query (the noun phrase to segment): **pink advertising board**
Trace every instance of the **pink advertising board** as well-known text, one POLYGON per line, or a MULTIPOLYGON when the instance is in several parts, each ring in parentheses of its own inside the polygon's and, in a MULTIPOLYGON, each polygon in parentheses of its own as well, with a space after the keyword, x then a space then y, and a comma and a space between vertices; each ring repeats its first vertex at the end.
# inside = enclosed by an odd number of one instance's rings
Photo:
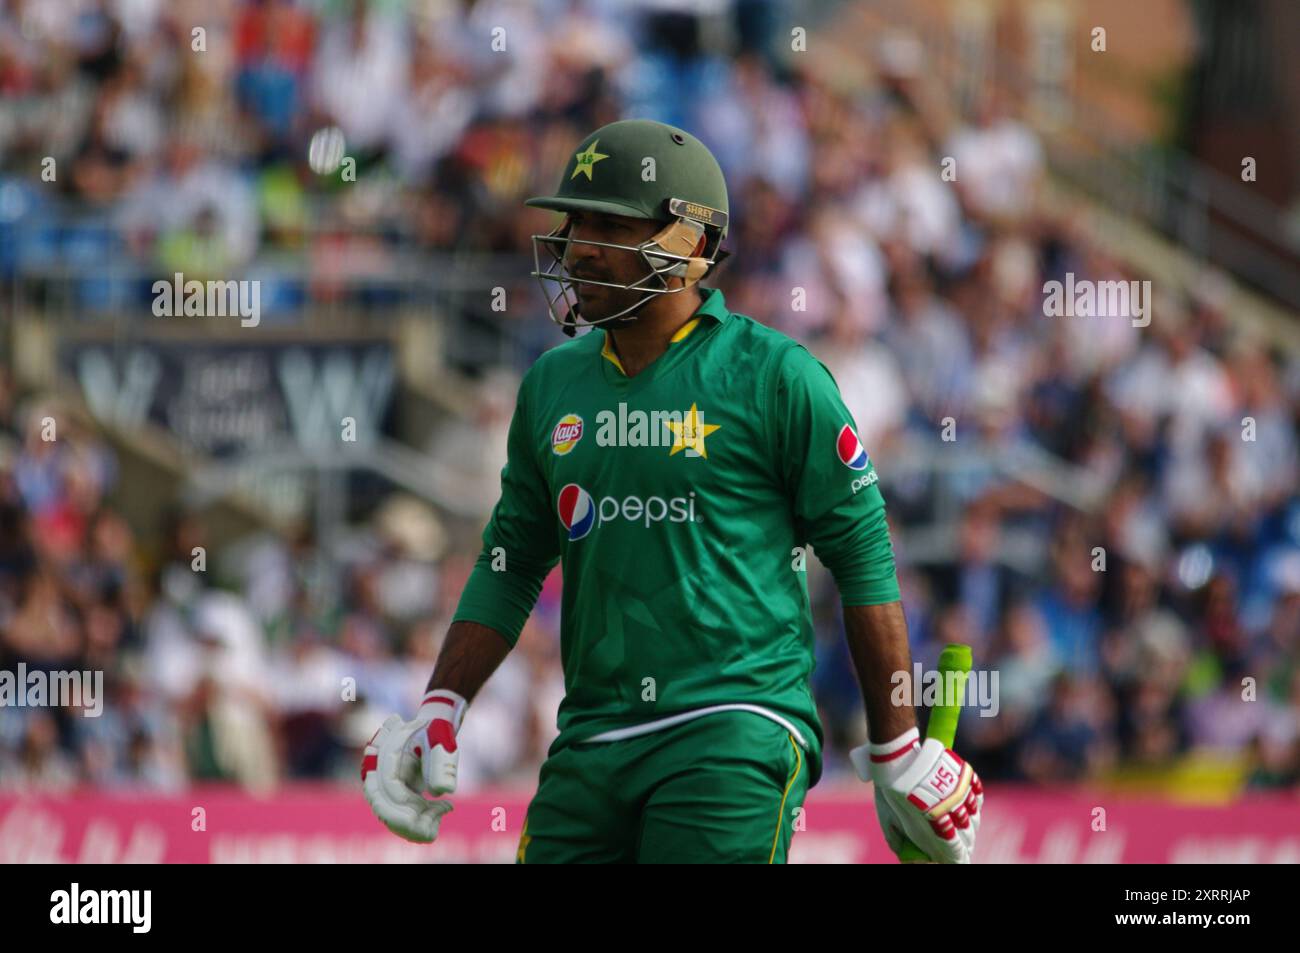
MULTIPOLYGON (((260 798, 233 789, 209 787, 169 796, 109 795, 96 791, 59 796, 40 794, 0 796, 0 863, 235 863, 512 862, 531 790, 489 790, 454 798, 455 810, 444 818, 441 835, 434 846, 410 845, 387 832, 371 815, 359 792, 334 787, 290 786, 260 798)), ((1247 797, 1225 806, 1200 806, 1074 790, 1056 793, 1035 789, 991 786, 976 854, 978 863, 1300 863, 1300 793, 1247 797)), ((895 862, 879 832, 868 788, 825 786, 811 792, 796 828, 790 860, 801 863, 895 862)))

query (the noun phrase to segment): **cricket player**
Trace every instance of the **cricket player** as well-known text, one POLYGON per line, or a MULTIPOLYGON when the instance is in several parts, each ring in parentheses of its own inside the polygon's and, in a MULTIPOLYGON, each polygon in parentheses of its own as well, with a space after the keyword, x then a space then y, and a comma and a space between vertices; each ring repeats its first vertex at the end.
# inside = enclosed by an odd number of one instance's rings
POLYGON ((556 194, 525 203, 565 214, 555 231, 533 237, 537 271, 553 318, 573 339, 545 353, 523 377, 514 411, 500 497, 483 534, 483 549, 461 596, 422 704, 412 720, 390 715, 364 752, 363 789, 374 812, 394 833, 416 842, 432 842, 457 784, 457 731, 475 694, 515 644, 548 573, 559 560, 563 574, 561 637, 565 689, 558 726, 520 835, 516 862, 785 862, 798 809, 821 775, 823 733, 809 686, 815 647, 804 560, 809 545, 832 573, 842 600, 847 637, 864 696, 870 742, 850 754, 859 777, 874 782, 874 802, 886 839, 897 854, 906 837, 936 862, 968 863, 981 816, 982 786, 969 764, 937 740, 921 741, 910 704, 891 704, 891 674, 912 671, 909 645, 878 477, 829 371, 798 342, 726 307, 722 292, 698 284, 726 255, 728 196, 721 168, 705 146, 685 131, 649 120, 608 124, 587 136, 569 157, 556 194))

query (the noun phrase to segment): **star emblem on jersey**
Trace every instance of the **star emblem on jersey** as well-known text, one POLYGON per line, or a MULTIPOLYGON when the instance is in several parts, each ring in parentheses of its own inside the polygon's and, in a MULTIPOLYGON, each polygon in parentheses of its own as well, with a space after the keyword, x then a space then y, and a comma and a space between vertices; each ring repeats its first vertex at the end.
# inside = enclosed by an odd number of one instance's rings
POLYGON ((688 456, 696 456, 707 458, 704 438, 719 429, 721 425, 704 423, 703 416, 698 410, 697 405, 693 403, 690 410, 681 422, 670 420, 664 422, 674 436, 674 442, 669 456, 686 449, 688 456))
POLYGON ((595 151, 598 140, 593 140, 585 150, 576 154, 577 163, 570 179, 576 178, 580 173, 584 173, 590 182, 592 180, 592 171, 595 163, 609 157, 607 154, 601 154, 595 151))

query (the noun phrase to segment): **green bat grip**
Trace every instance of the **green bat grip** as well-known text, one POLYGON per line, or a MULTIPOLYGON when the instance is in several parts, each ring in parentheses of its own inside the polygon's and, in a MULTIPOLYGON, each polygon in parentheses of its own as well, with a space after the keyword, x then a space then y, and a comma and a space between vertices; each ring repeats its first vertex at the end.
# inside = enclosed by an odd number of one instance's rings
MULTIPOLYGON (((941 698, 945 701, 932 710, 927 730, 927 739, 933 738, 938 740, 949 749, 954 744, 958 721, 960 716, 965 683, 972 666, 972 649, 967 645, 950 643, 941 650, 938 666, 941 678, 941 698), (955 690, 950 698, 947 692, 949 673, 954 673, 953 682, 955 690)), ((900 855, 900 863, 926 863, 931 862, 928 856, 909 840, 904 839, 900 855)))

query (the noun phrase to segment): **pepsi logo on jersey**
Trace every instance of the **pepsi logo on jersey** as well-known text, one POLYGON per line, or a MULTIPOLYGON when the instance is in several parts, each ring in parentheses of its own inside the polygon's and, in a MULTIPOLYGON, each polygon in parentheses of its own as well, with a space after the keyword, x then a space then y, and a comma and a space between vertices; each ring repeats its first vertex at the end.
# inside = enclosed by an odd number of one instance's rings
POLYGON ((869 463, 868 456, 852 426, 845 424, 839 432, 836 443, 837 453, 841 462, 852 470, 865 470, 869 463))
POLYGON ((620 518, 634 523, 638 522, 647 529, 653 524, 665 521, 672 523, 703 522, 696 514, 694 491, 683 497, 666 498, 653 496, 644 499, 635 495, 626 496, 621 500, 607 496, 596 502, 587 491, 575 482, 562 487, 557 499, 558 515, 570 541, 576 541, 583 538, 600 525, 620 518))
MULTIPOLYGON (((866 470, 870 463, 868 455, 851 425, 845 424, 839 432, 836 443, 837 456, 844 465, 854 471, 866 470)), ((851 488, 853 494, 878 482, 878 474, 872 469, 862 476, 852 481, 851 488)))

